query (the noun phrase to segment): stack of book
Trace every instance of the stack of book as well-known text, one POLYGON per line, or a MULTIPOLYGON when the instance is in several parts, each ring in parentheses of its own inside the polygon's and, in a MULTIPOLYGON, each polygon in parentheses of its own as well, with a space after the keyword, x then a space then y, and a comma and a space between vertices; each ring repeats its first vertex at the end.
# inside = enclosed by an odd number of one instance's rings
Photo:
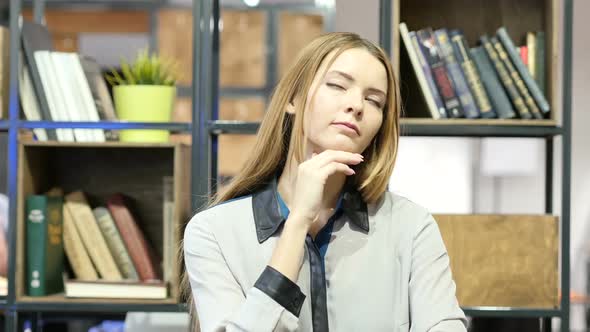
MULTIPOLYGON (((24 115, 28 120, 37 121, 66 121, 97 122, 102 120, 115 121, 116 117, 111 97, 99 65, 93 58, 72 52, 55 52, 52 47, 52 39, 46 27, 40 24, 24 21, 21 26, 22 42, 22 47, 19 70, 19 82, 20 98, 24 115)), ((117 140, 116 133, 99 129, 35 129, 34 133, 39 141, 54 140, 69 142, 103 142, 107 140, 117 140)))
MULTIPOLYGON (((29 296, 43 296, 65 292, 65 297, 78 298, 166 299, 168 295, 168 286, 166 280, 171 271, 162 272, 161 260, 139 226, 137 214, 132 212, 129 198, 119 193, 114 194, 107 198, 104 206, 91 207, 83 191, 75 191, 64 195, 60 188, 56 188, 44 194, 26 196, 26 244, 27 290, 29 296), (64 253, 75 278, 70 278, 71 273, 66 273, 64 253)), ((170 219, 172 213, 165 210, 164 219, 170 219)), ((165 257, 164 265, 169 264, 173 257, 165 257)), ((164 209, 168 209, 172 205, 165 203, 170 200, 165 198, 164 209)), ((164 255, 174 255, 169 251, 165 251, 164 255)), ((169 226, 173 224, 172 220, 166 220, 169 226)), ((171 243, 165 243, 166 248, 171 243)))
POLYGON ((518 118, 527 120, 532 119, 544 119, 550 117, 550 107, 538 83, 544 81, 543 49, 536 46, 543 46, 543 33, 532 34, 538 44, 531 47, 528 42, 525 50, 515 46, 505 27, 500 27, 494 36, 482 35, 479 39, 480 45, 470 48, 462 32, 458 30, 439 29, 434 31, 430 27, 415 31, 410 31, 405 23, 400 23, 400 34, 423 97, 431 117, 435 119, 455 118, 486 119, 496 118, 505 119, 518 118), (536 66, 531 72, 528 50, 534 50, 535 61, 531 66, 536 66), (528 67, 522 59, 526 53, 528 67))

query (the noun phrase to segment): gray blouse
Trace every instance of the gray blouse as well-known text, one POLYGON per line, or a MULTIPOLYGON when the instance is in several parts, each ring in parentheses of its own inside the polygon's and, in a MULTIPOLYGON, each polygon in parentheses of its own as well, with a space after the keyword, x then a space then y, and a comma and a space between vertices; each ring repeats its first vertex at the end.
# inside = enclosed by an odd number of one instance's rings
POLYGON ((456 300, 455 286, 449 264, 449 259, 436 222, 426 210, 405 198, 387 192, 374 204, 365 204, 359 192, 346 185, 341 200, 342 212, 334 216, 331 234, 325 255, 321 255, 315 241, 308 235, 305 245, 305 252, 298 281, 294 283, 277 271, 267 266, 285 221, 277 196, 276 177, 266 186, 252 195, 241 197, 210 208, 195 215, 187 225, 184 236, 185 261, 199 320, 201 331, 397 331, 466 331, 466 319, 456 300))

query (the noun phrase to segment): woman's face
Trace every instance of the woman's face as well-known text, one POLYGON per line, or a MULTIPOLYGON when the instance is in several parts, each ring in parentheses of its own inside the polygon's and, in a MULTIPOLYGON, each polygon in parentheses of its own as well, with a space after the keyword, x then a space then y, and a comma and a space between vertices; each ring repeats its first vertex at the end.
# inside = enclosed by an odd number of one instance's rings
POLYGON ((316 75, 307 96, 307 108, 304 114, 304 131, 308 140, 309 153, 314 152, 318 153, 326 149, 341 150, 356 153, 362 153, 371 143, 382 123, 387 87, 387 74, 384 66, 372 55, 364 49, 357 48, 343 51, 325 72, 325 65, 332 59, 329 55, 316 75))

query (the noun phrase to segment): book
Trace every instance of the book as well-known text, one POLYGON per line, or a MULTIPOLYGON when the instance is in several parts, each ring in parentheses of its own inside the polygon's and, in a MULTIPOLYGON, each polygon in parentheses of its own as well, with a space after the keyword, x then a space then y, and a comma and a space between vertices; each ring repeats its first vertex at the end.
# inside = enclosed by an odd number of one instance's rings
POLYGON ((420 47, 431 69, 433 77, 446 109, 448 117, 457 118, 461 118, 465 116, 460 102, 455 93, 455 89, 452 82, 449 77, 443 61, 440 56, 431 27, 417 31, 417 35, 420 47))
POLYGON ((535 66, 534 71, 535 75, 535 79, 543 95, 546 93, 546 74, 545 53, 545 34, 542 30, 535 33, 535 52, 534 56, 535 66))
POLYGON ((417 40, 414 32, 409 32, 406 24, 402 22, 399 24, 401 37, 411 63, 419 85, 420 85, 420 90, 426 103, 430 113, 433 119, 447 118, 446 111, 443 105, 433 80, 429 65, 425 61, 423 54, 417 44, 417 40))
POLYGON ((428 93, 432 95, 434 99, 435 105, 441 118, 447 118, 449 117, 437 87, 434 81, 430 67, 425 58, 422 50, 418 41, 416 33, 412 31, 410 34, 410 39, 413 47, 415 51, 419 62, 426 79, 428 86, 428 93))
POLYGON ((517 88, 505 65, 498 55, 488 36, 484 35, 480 37, 481 43, 497 74, 512 103, 516 109, 521 119, 531 119, 532 116, 517 88))
MULTIPOLYGON (((65 53, 71 69, 70 76, 77 88, 78 100, 80 107, 79 109, 83 119, 89 122, 98 122, 100 119, 96 104, 92 94, 89 81, 88 81, 84 72, 79 54, 75 53, 65 53)), ((106 140, 104 131, 101 129, 89 129, 88 134, 93 142, 105 142, 106 140)))
POLYGON ((98 298, 121 299, 166 299, 168 296, 168 290, 167 283, 163 282, 140 282, 127 280, 119 281, 107 281, 103 280, 91 281, 85 281, 69 279, 64 273, 63 282, 65 290, 65 296, 68 298, 98 298))
MULTIPOLYGON (((21 49, 19 52, 21 59, 19 63, 19 96, 22 107, 22 110, 27 120, 32 121, 39 121, 43 120, 41 113, 39 104, 33 86, 31 75, 28 68, 25 64, 24 55, 21 49)), ((45 129, 35 128, 33 132, 38 141, 48 141, 48 136, 47 132, 45 129)))
POLYGON ((10 51, 9 28, 0 25, 0 119, 8 118, 9 108, 9 104, 10 90, 9 86, 10 74, 10 64, 9 59, 10 55, 10 51))
POLYGON ((507 54, 522 80, 527 90, 539 109, 542 114, 539 114, 540 118, 549 113, 550 107, 543 93, 539 88, 537 84, 528 71, 527 67, 525 65, 514 49, 515 47, 505 27, 502 27, 497 30, 497 35, 507 54))
MULTIPOLYGON (((83 55, 78 55, 80 63, 87 81, 93 99, 96 106, 96 110, 100 120, 113 121, 117 121, 117 118, 114 109, 113 103, 107 86, 99 65, 95 59, 91 57, 83 55)), ((118 141, 118 135, 117 131, 111 130, 105 130, 104 132, 105 138, 109 141, 118 141)))
POLYGON ((144 281, 161 280, 161 274, 158 269, 159 263, 154 251, 139 227, 136 218, 131 211, 129 199, 120 193, 118 193, 109 197, 106 204, 115 222, 139 276, 140 280, 144 281))
POLYGON ((535 119, 542 119, 543 116, 529 92, 522 78, 515 68, 513 64, 509 58, 506 50, 500 41, 495 37, 491 37, 490 40, 498 55, 515 85, 519 93, 522 97, 527 108, 535 119))
POLYGON ((528 71, 528 50, 527 46, 522 46, 518 47, 518 52, 517 52, 521 59, 521 60, 527 69, 528 71))
MULTIPOLYGON (((63 91, 59 88, 59 83, 57 79, 57 71, 51 57, 51 51, 47 50, 38 50, 34 52, 33 57, 37 65, 38 72, 43 89, 50 114, 51 121, 71 121, 68 115, 63 95, 63 91)), ((56 129, 57 137, 59 141, 70 142, 75 142, 75 137, 73 129, 67 128, 56 129)))
POLYGON ((78 280, 98 280, 98 275, 96 269, 94 268, 90 257, 83 243, 83 241, 76 227, 73 217, 68 209, 64 207, 63 210, 63 235, 64 249, 66 256, 75 275, 78 280))
POLYGON ((474 100, 472 93, 468 86, 462 70, 456 58, 446 29, 439 29, 434 31, 436 42, 442 58, 444 61, 447 71, 455 89, 455 92, 461 104, 465 114, 465 117, 470 118, 480 118, 480 112, 474 100))
POLYGON ((482 80, 469 51, 469 47, 465 38, 461 32, 457 30, 451 30, 450 33, 451 42, 457 60, 460 64, 466 79, 473 94, 476 103, 480 113, 480 118, 496 118, 497 114, 493 108, 488 95, 484 86, 482 80))
POLYGON ((123 278, 106 243, 83 192, 79 191, 74 191, 65 196, 65 205, 71 214, 79 234, 86 249, 101 278, 107 280, 111 280, 118 281, 123 279, 123 278))
POLYGON ((110 213, 107 208, 101 206, 93 209, 93 213, 101 231, 106 241, 108 247, 120 271, 125 279, 138 280, 137 272, 135 268, 118 230, 110 213))
POLYGON ((489 97, 489 99, 493 107, 499 118, 506 119, 514 118, 516 114, 507 95, 491 62, 482 46, 470 48, 471 56, 480 74, 481 81, 484 86, 489 97))
POLYGON ((27 282, 27 294, 30 296, 43 296, 64 291, 61 277, 64 268, 62 232, 63 218, 62 214, 63 202, 63 198, 60 196, 38 195, 27 195, 25 205, 26 213, 26 252, 27 282))
POLYGON ((526 37, 526 43, 528 51, 527 58, 528 56, 527 63, 527 67, 529 71, 533 78, 538 83, 536 75, 536 41, 536 37, 534 32, 527 32, 526 37))
MULTIPOLYGON (((48 121, 55 120, 52 119, 44 87, 41 80, 38 64, 35 58, 34 53, 39 50, 52 50, 51 37, 48 30, 43 25, 23 20, 21 27, 22 42, 26 63, 26 65, 31 76, 31 81, 38 103, 41 116, 43 120, 48 121)), ((57 130, 53 129, 46 130, 49 141, 58 139, 57 130)), ((60 136, 62 136, 61 131, 60 132, 60 136)))
MULTIPOLYGON (((58 109, 52 111, 52 116, 59 117, 54 114, 64 113, 59 115, 60 121, 74 121, 78 122, 87 120, 83 115, 82 108, 79 101, 80 95, 77 82, 72 79, 71 66, 67 53, 61 52, 43 51, 42 54, 48 58, 42 61, 45 65, 54 67, 51 75, 53 87, 46 87, 46 91, 51 90, 55 95, 49 98, 50 106, 54 103, 58 109), (51 98, 56 98, 52 102, 51 98)), ((76 141, 81 142, 91 142, 93 139, 91 131, 87 129, 76 128, 72 130, 76 141)), ((45 68, 40 68, 43 80, 43 72, 45 68)), ((39 56, 41 52, 36 52, 35 56, 39 56)))

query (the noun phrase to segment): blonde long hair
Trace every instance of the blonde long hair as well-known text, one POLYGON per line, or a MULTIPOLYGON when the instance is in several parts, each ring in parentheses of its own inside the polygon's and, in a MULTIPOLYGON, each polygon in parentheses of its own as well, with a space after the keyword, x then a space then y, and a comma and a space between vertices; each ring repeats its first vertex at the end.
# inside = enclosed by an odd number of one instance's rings
MULTIPOLYGON (((356 174, 351 179, 367 204, 376 202, 387 189, 388 182, 392 174, 396 158, 399 138, 399 120, 401 109, 399 87, 386 53, 381 48, 353 33, 338 32, 324 34, 315 39, 300 51, 296 61, 276 86, 266 113, 259 128, 253 150, 240 173, 235 176, 222 191, 211 197, 206 208, 208 208, 233 198, 251 194, 266 184, 285 166, 287 160, 295 159, 299 164, 304 159, 305 139, 303 129, 303 113, 306 108, 306 98, 316 74, 327 56, 334 52, 326 68, 345 50, 356 48, 365 49, 383 64, 387 73, 387 100, 385 105, 382 125, 372 142, 363 153, 365 161, 359 168, 355 168, 356 174), (295 112, 293 116, 286 112, 288 104, 296 100, 300 102, 295 103, 295 112), (290 145, 295 149, 289 150, 290 145)), ((197 328, 194 304, 186 271, 184 268, 180 288, 188 304, 191 318, 191 329, 197 328)), ((184 261, 183 242, 180 246, 180 261, 184 261)))

